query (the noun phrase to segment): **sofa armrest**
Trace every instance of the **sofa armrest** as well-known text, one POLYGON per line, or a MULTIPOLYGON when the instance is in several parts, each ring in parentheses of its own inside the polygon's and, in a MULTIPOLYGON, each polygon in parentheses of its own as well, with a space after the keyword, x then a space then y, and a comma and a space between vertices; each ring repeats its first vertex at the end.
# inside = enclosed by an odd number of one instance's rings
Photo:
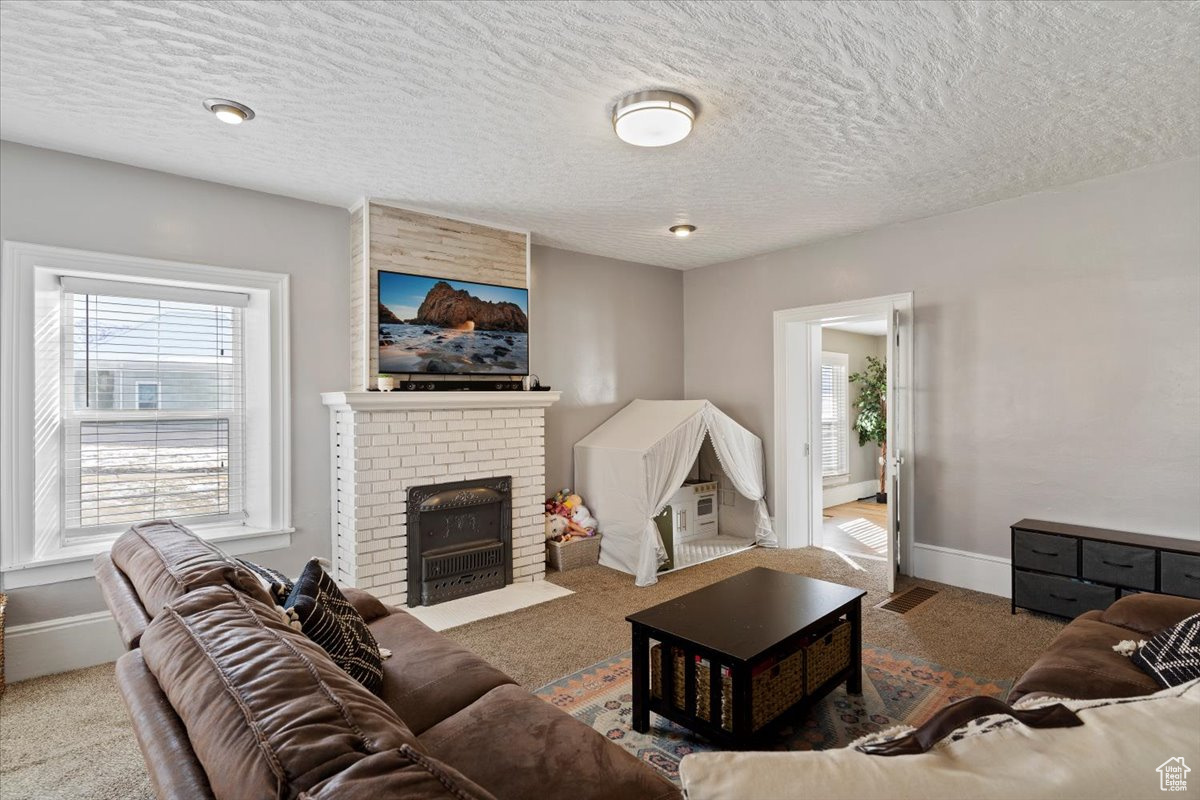
POLYGON ((370 593, 358 588, 338 586, 345 598, 359 613, 363 618, 365 622, 369 623, 392 613, 391 609, 370 593))
POLYGON ((1142 593, 1121 598, 1108 607, 1103 613, 1101 619, 1105 623, 1132 630, 1149 637, 1168 627, 1176 624, 1186 618, 1200 612, 1200 600, 1177 596, 1142 593))
POLYGON ((114 563, 109 553, 101 553, 95 557, 93 564, 94 573, 105 601, 117 624, 120 635, 127 650, 138 646, 141 636, 151 620, 132 585, 126 576, 114 563))
POLYGON ((132 721, 134 730, 156 797, 162 800, 213 800, 213 794, 205 772, 192 749, 187 730, 147 666, 138 648, 123 655, 116 663, 117 684, 132 721))

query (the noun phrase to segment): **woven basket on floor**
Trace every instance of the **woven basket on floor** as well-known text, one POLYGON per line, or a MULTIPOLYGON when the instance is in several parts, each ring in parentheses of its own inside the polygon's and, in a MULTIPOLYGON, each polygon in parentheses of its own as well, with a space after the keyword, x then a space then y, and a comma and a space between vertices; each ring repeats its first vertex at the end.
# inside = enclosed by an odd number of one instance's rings
MULTIPOLYGON (((777 663, 761 669, 752 677, 752 696, 751 725, 753 730, 758 730, 789 709, 848 665, 850 661, 850 622, 843 621, 777 663)), ((697 697, 696 716, 708 722, 710 716, 710 671, 707 659, 696 663, 695 680, 697 697)), ((684 710, 684 657, 682 651, 674 650, 673 693, 675 707, 684 710)), ((721 727, 732 732, 732 684, 727 670, 723 670, 722 679, 721 727)), ((651 690, 654 697, 662 698, 661 661, 661 644, 651 648, 651 690)))
POLYGON ((567 542, 557 542, 547 540, 547 562, 550 567, 559 571, 563 571, 596 564, 599 557, 601 534, 596 534, 590 537, 572 539, 567 542))
POLYGON ((0 696, 4 693, 6 686, 4 674, 4 640, 5 614, 7 599, 5 593, 0 593, 0 696))

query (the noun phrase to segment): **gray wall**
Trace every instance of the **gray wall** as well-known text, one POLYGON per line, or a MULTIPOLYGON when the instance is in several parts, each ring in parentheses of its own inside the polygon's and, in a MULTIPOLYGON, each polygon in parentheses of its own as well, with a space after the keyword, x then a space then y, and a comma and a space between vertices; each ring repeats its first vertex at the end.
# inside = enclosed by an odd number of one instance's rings
MULTIPOLYGON (((346 210, 5 142, 0 143, 0 238, 129 255, 280 272, 291 274, 292 352, 292 483, 293 548, 261 556, 268 563, 295 573, 311 555, 329 555, 328 421, 318 393, 347 387, 349 379, 349 216, 346 210)), ((104 607, 93 579, 9 591, 9 622, 13 625, 100 610, 104 607)))
MULTIPOLYGON (((318 394, 350 386, 349 213, 345 210, 8 142, 0 142, 0 238, 130 255, 290 273, 291 281, 292 341, 293 522, 297 530, 291 549, 259 555, 264 562, 295 574, 311 555, 329 556, 328 418, 318 394)), ((633 398, 681 398, 683 390, 683 339, 682 274, 677 271, 536 246, 532 251, 531 338, 533 371, 564 394, 547 416, 547 486, 551 490, 571 483, 573 443, 633 398)), ((9 591, 9 626, 102 610, 104 605, 93 579, 9 591)))
POLYGON ((548 410, 546 421, 546 486, 548 493, 573 484, 572 445, 633 399, 681 399, 683 395, 683 327, 682 275, 679 271, 535 245, 531 254, 532 270, 530 323, 531 327, 531 371, 563 394, 562 399, 548 410))
MULTIPOLYGON (((886 336, 872 336, 840 330, 825 328, 822 332, 822 351, 847 354, 848 358, 848 375, 866 370, 866 356, 873 356, 883 361, 886 356, 886 336)), ((849 437, 849 484, 878 479, 878 448, 873 442, 860 447, 857 433, 852 429, 857 413, 852 404, 858 398, 861 386, 850 382, 848 395, 850 404, 848 422, 850 426, 849 437)))
POLYGON ((1200 160, 1188 159, 946 215, 934 217, 684 273, 687 397, 707 397, 764 438, 773 467, 772 311, 781 309, 915 291, 915 541, 1001 556, 1008 555, 1008 524, 1027 516, 1200 539, 1200 182, 1200 160))

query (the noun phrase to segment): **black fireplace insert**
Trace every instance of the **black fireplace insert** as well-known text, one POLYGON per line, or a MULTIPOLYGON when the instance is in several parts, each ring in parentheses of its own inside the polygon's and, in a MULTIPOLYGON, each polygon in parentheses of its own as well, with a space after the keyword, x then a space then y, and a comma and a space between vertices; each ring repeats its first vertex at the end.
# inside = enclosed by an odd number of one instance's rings
POLYGON ((512 582, 511 529, 512 525, 511 476, 411 487, 407 494, 407 590, 408 606, 430 605, 503 587, 512 582))

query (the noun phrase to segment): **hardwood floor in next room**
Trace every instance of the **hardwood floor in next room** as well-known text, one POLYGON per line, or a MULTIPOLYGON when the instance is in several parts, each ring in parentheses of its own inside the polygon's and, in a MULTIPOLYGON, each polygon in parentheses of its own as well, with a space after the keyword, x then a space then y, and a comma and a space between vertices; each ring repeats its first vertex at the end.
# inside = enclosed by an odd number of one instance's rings
POLYGON ((886 546, 888 505, 869 501, 855 501, 825 508, 823 512, 824 519, 822 548, 868 558, 885 558, 886 546))

